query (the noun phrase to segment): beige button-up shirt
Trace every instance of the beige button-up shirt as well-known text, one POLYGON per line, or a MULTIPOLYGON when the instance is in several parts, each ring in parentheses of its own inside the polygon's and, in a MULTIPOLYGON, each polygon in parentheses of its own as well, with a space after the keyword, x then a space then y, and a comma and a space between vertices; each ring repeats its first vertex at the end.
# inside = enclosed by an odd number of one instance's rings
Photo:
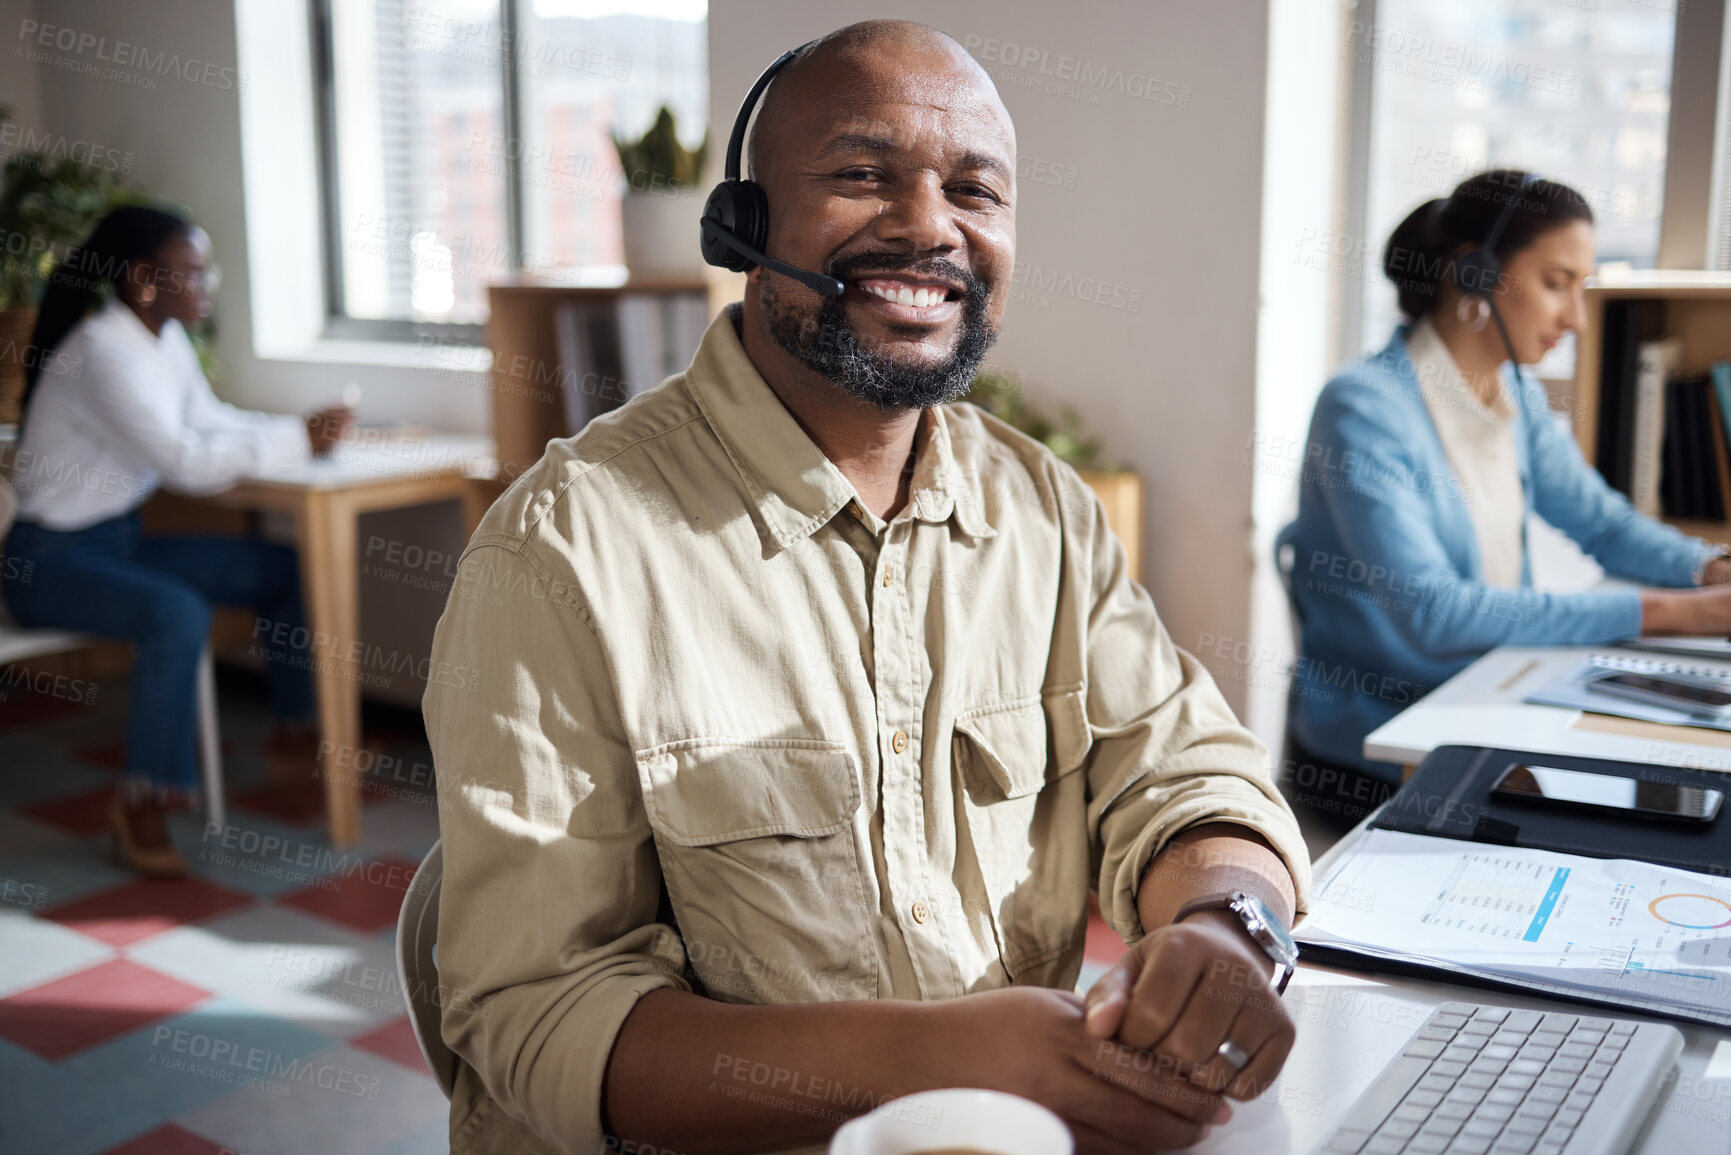
POLYGON ((438 775, 445 862, 438 954, 446 1039, 462 1060, 451 1120, 455 1153, 618 1150, 603 1134, 600 1086, 614 1037, 638 997, 661 986, 696 989, 718 1000, 757 1004, 876 998, 943 999, 1018 982, 1072 988, 1080 972, 1089 889, 1119 934, 1140 938, 1134 888, 1149 857, 1182 828, 1215 819, 1257 830, 1286 858, 1303 902, 1309 876, 1305 846, 1271 779, 1266 751, 1235 719, 1203 667, 1171 642, 1087 485, 1037 443, 965 404, 924 414, 907 505, 886 523, 871 513, 756 372, 726 314, 709 329, 690 369, 549 449, 491 508, 466 552, 434 642, 434 664, 478 671, 476 678, 432 680, 424 704, 438 775))
POLYGON ((1520 478, 1514 426, 1516 416, 1515 403, 1502 379, 1492 405, 1485 405, 1467 382, 1428 316, 1413 325, 1407 344, 1423 397, 1465 499, 1479 549, 1482 581, 1493 588, 1521 588, 1524 574, 1526 501, 1520 478))

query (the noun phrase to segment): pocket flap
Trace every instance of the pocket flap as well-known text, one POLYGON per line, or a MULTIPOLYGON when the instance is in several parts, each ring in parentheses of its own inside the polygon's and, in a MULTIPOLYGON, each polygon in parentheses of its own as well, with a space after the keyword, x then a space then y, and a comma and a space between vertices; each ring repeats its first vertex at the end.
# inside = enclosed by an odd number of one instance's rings
POLYGON ((847 828, 861 800, 853 758, 839 742, 796 739, 734 740, 697 739, 673 743, 638 754, 637 763, 648 817, 659 833, 680 846, 699 846, 764 836, 821 837, 847 828))
POLYGON ((997 784, 1007 798, 1014 798, 1037 792, 1047 781, 1047 724, 1040 702, 1036 700, 1018 705, 998 708, 959 717, 955 724, 959 739, 955 753, 960 760, 964 782, 977 783, 987 776, 997 784))

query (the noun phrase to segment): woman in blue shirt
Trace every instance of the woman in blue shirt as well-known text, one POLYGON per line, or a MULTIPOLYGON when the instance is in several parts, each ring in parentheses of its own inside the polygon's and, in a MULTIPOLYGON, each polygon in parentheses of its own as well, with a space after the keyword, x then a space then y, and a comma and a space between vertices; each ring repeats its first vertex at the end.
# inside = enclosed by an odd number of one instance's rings
POLYGON ((1731 565, 1718 548, 1639 514, 1586 463, 1570 433, 1551 415, 1544 390, 1511 363, 1533 364, 1567 332, 1580 330, 1584 312, 1584 283, 1595 267, 1592 213, 1578 193, 1560 184, 1500 169, 1475 176, 1411 213, 1388 240, 1383 261, 1405 317, 1385 349, 1338 372, 1318 398, 1305 450, 1298 516, 1277 543, 1302 633, 1289 724, 1288 794, 1307 807, 1354 821, 1399 783, 1399 767, 1362 757, 1364 736, 1489 650, 1500 645, 1600 644, 1642 633, 1731 633, 1731 565), (1524 535, 1529 511, 1570 536, 1611 574, 1646 586, 1554 595, 1533 590, 1524 535), (1458 288, 1455 263, 1493 237, 1502 272, 1487 294, 1458 288))

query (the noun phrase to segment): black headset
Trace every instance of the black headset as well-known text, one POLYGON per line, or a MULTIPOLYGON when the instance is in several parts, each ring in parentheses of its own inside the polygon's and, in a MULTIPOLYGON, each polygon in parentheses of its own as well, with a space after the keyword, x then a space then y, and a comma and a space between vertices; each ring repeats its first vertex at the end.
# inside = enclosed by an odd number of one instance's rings
POLYGON ((834 277, 799 269, 769 257, 764 252, 768 228, 767 196, 759 183, 739 177, 741 156, 748 123, 759 98, 778 72, 816 40, 779 56, 760 76, 745 96, 730 134, 724 165, 724 181, 711 192, 703 211, 700 229, 700 248, 706 263, 741 273, 759 265, 788 277, 826 296, 839 297, 846 291, 842 282, 834 277))
POLYGON ((1456 257, 1453 264, 1453 283, 1465 297, 1481 297, 1488 307, 1510 361, 1519 372, 1519 362, 1505 324, 1496 305, 1494 294, 1503 274, 1503 263, 1496 251, 1524 194, 1541 179, 1535 174, 1530 172, 1523 175, 1517 188, 1507 201, 1479 248, 1456 257))

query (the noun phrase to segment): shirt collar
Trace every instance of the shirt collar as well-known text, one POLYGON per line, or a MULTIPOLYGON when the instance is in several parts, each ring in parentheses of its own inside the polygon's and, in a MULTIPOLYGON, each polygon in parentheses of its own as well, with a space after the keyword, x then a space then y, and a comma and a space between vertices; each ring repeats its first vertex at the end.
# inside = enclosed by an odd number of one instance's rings
POLYGON ((1498 390, 1491 406, 1483 403, 1460 371, 1450 352, 1429 318, 1425 317, 1413 325, 1405 340, 1415 375, 1423 391, 1434 392, 1446 399, 1450 407, 1493 420, 1507 420, 1513 415, 1514 407, 1505 378, 1498 372, 1498 390))
MULTIPOLYGON (((858 498, 851 484, 802 429, 748 358, 731 321, 731 310, 724 310, 708 328, 685 378, 693 396, 740 475, 757 510, 763 534, 778 552, 809 536, 858 498)), ((975 538, 995 536, 984 516, 984 504, 977 474, 957 462, 947 419, 941 407, 924 411, 908 505, 895 516, 942 524, 953 516, 962 530, 975 538)), ((857 504, 864 523, 878 533, 887 524, 857 504)))

